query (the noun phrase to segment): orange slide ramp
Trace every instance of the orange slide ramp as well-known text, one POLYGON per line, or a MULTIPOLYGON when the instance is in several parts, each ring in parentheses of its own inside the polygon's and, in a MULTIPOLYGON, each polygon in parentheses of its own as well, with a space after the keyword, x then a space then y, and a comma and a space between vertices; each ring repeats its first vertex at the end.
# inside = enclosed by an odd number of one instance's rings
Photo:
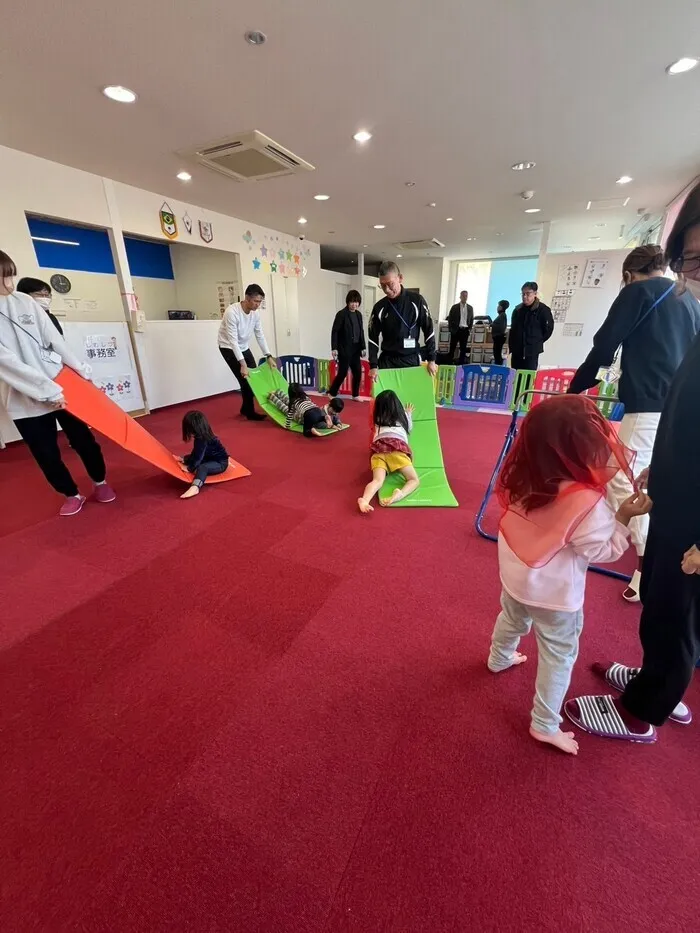
MULTIPOLYGON (((172 453, 143 427, 95 386, 68 367, 64 367, 55 380, 63 390, 67 410, 105 436, 130 452, 183 482, 191 482, 192 475, 181 470, 172 453)), ((251 475, 250 471, 231 459, 229 467, 224 473, 206 478, 207 484, 227 481, 251 475)))

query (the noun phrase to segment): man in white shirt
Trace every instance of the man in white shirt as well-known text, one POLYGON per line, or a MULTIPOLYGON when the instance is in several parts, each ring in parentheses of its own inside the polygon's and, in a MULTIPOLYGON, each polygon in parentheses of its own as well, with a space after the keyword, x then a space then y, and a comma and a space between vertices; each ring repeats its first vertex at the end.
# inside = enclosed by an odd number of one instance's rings
POLYGON ((271 368, 277 368, 276 363, 269 349, 263 331, 259 308, 266 295, 258 284, 251 284, 246 289, 244 300, 229 306, 224 313, 218 335, 218 344, 221 353, 240 385, 242 398, 241 414, 249 420, 264 420, 265 415, 255 412, 254 395, 248 381, 249 370, 256 367, 256 361, 249 347, 253 333, 271 368))
POLYGON ((463 365, 466 361, 467 350, 470 332, 472 328, 474 319, 474 309, 468 302, 468 292, 464 289, 460 294, 460 301, 452 306, 448 315, 448 324, 451 337, 450 346, 450 362, 453 362, 458 343, 460 348, 459 364, 463 365))

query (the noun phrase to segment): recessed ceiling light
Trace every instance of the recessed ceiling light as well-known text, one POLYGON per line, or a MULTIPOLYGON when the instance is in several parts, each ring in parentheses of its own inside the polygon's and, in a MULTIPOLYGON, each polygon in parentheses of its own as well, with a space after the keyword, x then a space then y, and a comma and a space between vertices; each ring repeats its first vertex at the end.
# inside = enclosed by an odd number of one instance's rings
POLYGON ((622 175, 616 180, 616 184, 620 185, 624 185, 629 183, 633 181, 633 177, 626 175, 622 175))
POLYGON ((603 228, 607 226, 607 224, 602 222, 600 223, 596 223, 594 226, 597 228, 603 228))
POLYGON ((590 241, 596 241, 600 240, 600 237, 598 236, 592 236, 587 238, 590 241))
POLYGON ((363 248, 369 248, 369 245, 367 244, 363 244, 363 248))
POLYGON ((374 227, 374 229, 379 229, 377 230, 385 229, 385 225, 383 224, 375 224, 374 227))
POLYGON ((353 139, 359 143, 363 143, 367 142, 372 138, 372 134, 365 130, 360 130, 353 135, 353 139))
POLYGON ((192 178, 191 174, 185 171, 180 171, 176 177, 180 180, 184 182, 189 182, 192 178))
POLYGON ((447 216, 446 221, 449 222, 453 221, 453 219, 452 217, 448 217, 447 216))
POLYGON ((254 46, 259 46, 265 43, 267 38, 263 32, 256 30, 250 30, 245 33, 245 41, 254 46))
POLYGON ((136 93, 123 86, 117 85, 115 86, 107 86, 103 88, 102 93, 108 98, 117 102, 126 103, 133 103, 137 98, 136 93))
POLYGON ((307 223, 307 219, 303 216, 298 218, 298 223, 301 224, 305 224, 307 223))
POLYGON ((690 57, 683 57, 667 66, 665 70, 670 75, 675 75, 687 72, 695 68, 698 64, 700 60, 698 58, 690 57))
POLYGON ((467 241, 474 241, 478 238, 474 237, 471 236, 466 238, 467 241))
POLYGON ((535 167, 536 163, 533 161, 525 161, 516 163, 511 166, 512 170, 519 171, 531 169, 535 167))
POLYGON ((524 212, 529 214, 541 212, 541 208, 529 208, 524 210, 524 212))
POLYGON ((537 233, 541 232, 541 229, 543 228, 537 227, 535 228, 531 228, 527 231, 530 233, 537 233))
POLYGON ((413 187, 415 186, 415 182, 411 181, 404 182, 406 187, 413 187))
POLYGON ((314 196, 314 199, 320 201, 324 201, 329 200, 330 196, 323 194, 318 194, 314 196))
POLYGON ((396 258, 402 258, 402 254, 396 254, 396 258))
POLYGON ((502 232, 496 232, 495 235, 499 237, 505 235, 502 232))
POLYGON ((631 199, 632 198, 628 197, 623 201, 623 207, 626 207, 631 199))
POLYGON ((429 202, 427 206, 431 208, 435 208, 436 206, 436 202, 429 202))

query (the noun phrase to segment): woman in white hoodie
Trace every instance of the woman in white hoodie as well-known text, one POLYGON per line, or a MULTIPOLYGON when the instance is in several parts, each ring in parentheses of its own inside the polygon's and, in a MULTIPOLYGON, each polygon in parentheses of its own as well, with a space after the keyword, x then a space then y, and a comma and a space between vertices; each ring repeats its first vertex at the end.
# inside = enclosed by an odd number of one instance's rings
POLYGON ((48 481, 65 499, 59 515, 66 516, 75 515, 81 510, 85 500, 62 459, 58 441, 58 423, 63 430, 71 446, 80 457, 95 486, 95 500, 104 503, 114 501, 115 493, 105 481, 106 469, 100 446, 87 425, 66 411, 61 387, 54 381, 65 364, 87 378, 92 370, 75 356, 42 308, 30 296, 15 292, 16 267, 8 255, 0 250, 0 404, 7 412, 48 481))

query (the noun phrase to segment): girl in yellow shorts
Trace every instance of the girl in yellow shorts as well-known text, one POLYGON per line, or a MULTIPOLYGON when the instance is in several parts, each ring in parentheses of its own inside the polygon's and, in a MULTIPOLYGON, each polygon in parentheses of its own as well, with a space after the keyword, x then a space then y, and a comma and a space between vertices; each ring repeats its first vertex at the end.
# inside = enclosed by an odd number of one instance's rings
POLYGON ((365 513, 373 511, 371 500, 381 488, 388 474, 400 472, 406 481, 403 486, 395 490, 390 497, 380 500, 381 506, 388 506, 410 495, 419 485, 419 479, 412 462, 412 454, 408 441, 408 436, 412 428, 412 416, 413 406, 407 405, 405 409, 396 394, 389 389, 380 393, 375 399, 373 417, 375 428, 371 449, 371 468, 374 476, 358 500, 358 505, 361 512, 365 513))

